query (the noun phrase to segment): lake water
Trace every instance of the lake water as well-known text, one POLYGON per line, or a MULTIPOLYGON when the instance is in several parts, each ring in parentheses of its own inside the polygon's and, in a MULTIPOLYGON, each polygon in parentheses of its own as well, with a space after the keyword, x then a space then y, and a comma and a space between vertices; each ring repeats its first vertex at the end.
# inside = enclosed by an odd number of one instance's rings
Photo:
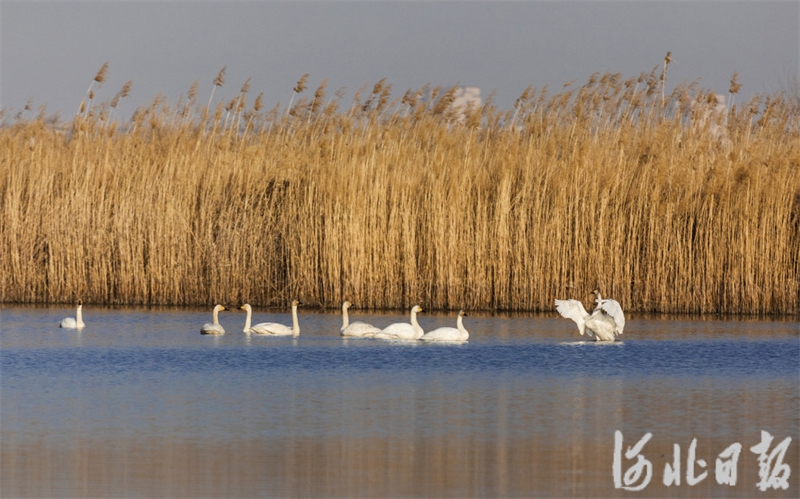
MULTIPOLYGON (((340 339, 340 312, 301 309, 299 339, 242 335, 244 312, 221 312, 220 321, 229 333, 218 338, 199 334, 200 325, 210 321, 210 311, 181 309, 121 309, 84 307, 85 330, 58 329, 60 318, 74 315, 74 308, 2 306, 0 310, 0 497, 752 497, 800 497, 800 325, 794 320, 715 320, 630 317, 622 341, 606 345, 582 341, 573 322, 549 314, 526 316, 469 315, 463 322, 471 334, 469 343, 454 345, 340 339), (763 430, 775 438, 766 452, 775 485, 784 477, 789 489, 760 491, 759 455, 750 448, 760 443, 763 430), (734 466, 717 475, 718 456, 735 442, 742 445, 734 466), (664 486, 665 466, 674 464, 675 444, 679 445, 680 483, 664 486), (625 452, 649 433, 651 437, 636 455, 625 452), (646 460, 639 478, 634 477, 639 456, 646 460), (784 456, 772 452, 791 437, 784 456), (646 485, 638 493, 617 488, 646 485), (616 454, 619 458, 618 478, 612 473, 616 454), (615 453, 616 431, 624 441, 615 453), (729 485, 732 469, 736 470, 736 485, 729 485), (693 487, 688 481, 707 472, 693 487), (688 455, 695 438, 694 460, 688 455)), ((365 313, 351 308, 351 320, 363 320, 380 327, 408 319, 399 313, 365 313)), ((455 314, 420 314, 423 329, 455 325, 455 314)), ((254 311, 254 322, 292 322, 287 311, 254 311)))

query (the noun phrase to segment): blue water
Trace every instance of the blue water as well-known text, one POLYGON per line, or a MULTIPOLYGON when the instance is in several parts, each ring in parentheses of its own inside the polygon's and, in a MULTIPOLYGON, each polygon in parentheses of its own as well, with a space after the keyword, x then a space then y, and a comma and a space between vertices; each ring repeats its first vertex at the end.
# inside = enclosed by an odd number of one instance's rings
MULTIPOLYGON (((756 444, 761 430, 794 440, 786 459, 794 467, 789 496, 797 492, 800 469, 800 326, 794 321, 749 321, 638 319, 630 317, 622 341, 604 345, 583 341, 572 322, 550 315, 527 317, 467 316, 470 342, 456 345, 391 342, 339 338, 340 315, 315 311, 300 313, 300 338, 268 338, 241 334, 244 313, 220 314, 228 333, 221 337, 200 336, 199 328, 211 315, 201 310, 84 309, 84 331, 55 328, 60 319, 75 312, 66 308, 2 307, 0 389, 4 496, 85 496, 59 459, 51 459, 51 488, 32 487, 19 463, 9 464, 12 453, 83 455, 96 448, 112 452, 102 459, 138 468, 137 453, 153 453, 162 467, 176 466, 176 457, 164 457, 165 448, 210 449, 229 462, 255 467, 255 474, 233 487, 213 482, 193 489, 193 465, 177 477, 106 480, 87 471, 84 481, 95 482, 99 496, 163 495, 166 486, 174 496, 457 496, 615 495, 609 469, 615 429, 634 440, 651 431, 659 450, 700 438, 708 448, 707 462, 728 443, 756 444), (531 465, 531 460, 549 472, 531 482, 507 470, 531 465), (310 469, 286 471, 285 455, 271 448, 288 449, 310 469), (475 468, 487 452, 499 452, 506 463, 489 462, 475 468), (602 466, 576 460, 576 455, 599 454, 602 466), (353 472, 355 467, 368 468, 371 482, 353 472), (363 450, 348 458, 347 446, 363 450), (171 489, 186 479, 188 488, 171 489), (328 467, 337 478, 325 478, 328 467)), ((350 320, 365 320, 381 327, 407 318, 397 314, 363 314, 350 320)), ((425 330, 453 323, 447 314, 419 317, 425 330)), ((282 311, 255 314, 256 321, 291 322, 290 316, 282 311)), ((714 483, 700 495, 729 494, 714 483)), ((662 496, 667 489, 654 481, 650 493, 662 496)), ((730 490, 747 497, 753 490, 742 485, 730 490)))

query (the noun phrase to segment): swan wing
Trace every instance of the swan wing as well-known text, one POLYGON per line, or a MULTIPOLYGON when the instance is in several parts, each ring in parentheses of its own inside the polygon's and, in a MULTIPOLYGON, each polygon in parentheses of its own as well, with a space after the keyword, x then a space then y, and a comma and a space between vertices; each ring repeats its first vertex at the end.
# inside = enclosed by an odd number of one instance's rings
POLYGON ((580 301, 572 299, 566 300, 555 300, 556 310, 565 318, 573 320, 577 325, 581 335, 585 335, 585 329, 586 319, 588 315, 585 309, 580 301))
POLYGON ((263 335, 271 335, 275 336, 292 335, 294 331, 290 327, 277 323, 261 323, 255 325, 251 327, 251 332, 256 334, 263 335))
POLYGON ((59 327, 64 328, 78 328, 77 323, 75 319, 70 317, 63 319, 59 325, 59 327))
POLYGON ((225 334, 224 328, 219 324, 206 323, 202 326, 201 330, 201 334, 213 334, 211 335, 225 334))
POLYGON ((447 327, 443 327, 430 331, 418 339, 421 341, 467 341, 468 335, 464 335, 457 328, 447 327))
POLYGON ((380 339, 399 340, 404 339, 414 340, 418 338, 417 332, 413 325, 406 323, 395 323, 375 334, 375 338, 380 339))
POLYGON ((621 306, 616 300, 610 299, 604 299, 597 305, 600 309, 614 320, 615 325, 614 334, 618 335, 622 334, 625 326, 625 317, 621 306))
POLYGON ((342 330, 341 334, 342 336, 359 337, 374 337, 376 333, 382 332, 380 329, 369 324, 362 322, 355 322, 350 324, 342 330))

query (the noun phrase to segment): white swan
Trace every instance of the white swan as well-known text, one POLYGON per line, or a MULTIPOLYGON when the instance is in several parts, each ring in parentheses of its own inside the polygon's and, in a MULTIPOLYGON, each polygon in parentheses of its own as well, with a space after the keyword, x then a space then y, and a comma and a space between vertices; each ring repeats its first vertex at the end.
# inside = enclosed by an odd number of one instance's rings
POLYGON ((86 327, 82 319, 82 300, 78 300, 78 302, 76 314, 76 318, 69 317, 65 318, 60 322, 59 326, 62 328, 80 329, 86 327))
POLYGON ((596 301, 597 305, 591 315, 587 313, 580 301, 572 299, 566 300, 555 300, 556 310, 564 317, 572 320, 577 324, 581 336, 585 333, 599 341, 614 341, 615 337, 622 334, 625 326, 624 314, 619 303, 612 299, 602 299, 599 290, 595 289, 591 292, 597 296, 596 301))
POLYGON ((419 325, 416 318, 416 313, 425 311, 420 306, 416 305, 411 309, 410 318, 411 323, 395 323, 375 334, 374 338, 389 340, 417 340, 424 335, 424 331, 419 325))
POLYGON ((293 327, 289 327, 278 323, 262 323, 251 328, 253 333, 261 335, 278 336, 290 336, 297 337, 300 335, 300 331, 297 314, 297 307, 303 304, 297 300, 295 300, 291 303, 292 311, 293 327))
POLYGON ((459 342, 463 342, 467 341, 469 337, 469 332, 464 328, 462 318, 467 315, 464 310, 460 310, 457 319, 457 328, 447 327, 443 327, 430 331, 418 339, 421 341, 436 341, 459 342))
POLYGON ((272 323, 261 323, 251 326, 252 308, 250 304, 245 304, 238 308, 245 310, 247 314, 245 324, 243 331, 244 333, 248 334, 252 333, 257 334, 267 335, 271 334, 268 328, 272 323))
POLYGON ((348 337, 374 337, 376 333, 380 332, 380 329, 364 322, 360 322, 349 323, 348 308, 353 305, 349 301, 345 301, 342 306, 343 324, 341 328, 341 336, 348 337))
POLYGON ((218 313, 222 311, 227 309, 223 306, 218 304, 214 307, 213 312, 213 323, 207 323, 202 326, 201 330, 201 334, 218 335, 222 335, 226 333, 223 327, 219 322, 218 317, 218 313))

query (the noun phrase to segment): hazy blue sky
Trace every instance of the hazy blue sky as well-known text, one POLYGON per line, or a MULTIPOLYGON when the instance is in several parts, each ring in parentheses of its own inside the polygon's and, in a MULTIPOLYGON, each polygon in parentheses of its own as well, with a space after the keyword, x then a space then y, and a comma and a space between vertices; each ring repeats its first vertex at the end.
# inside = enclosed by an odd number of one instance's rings
POLYGON ((396 98, 429 82, 435 85, 479 86, 484 98, 494 89, 498 105, 507 110, 528 85, 558 89, 568 81, 585 82, 593 72, 618 72, 627 77, 650 71, 671 50, 673 61, 668 72, 668 88, 680 82, 698 79, 703 86, 726 94, 732 73, 738 70, 743 100, 757 93, 774 92, 798 75, 800 36, 800 2, 739 1, 493 2, 194 2, 190 1, 134 2, 18 2, 3 0, 0 9, 2 35, 0 49, 0 107, 20 110, 31 97, 35 107, 46 102, 49 112, 61 110, 62 119, 73 115, 90 83, 103 62, 110 61, 108 80, 98 92, 99 100, 109 99, 130 79, 134 88, 119 110, 126 119, 138 105, 149 104, 160 91, 174 104, 199 79, 201 102, 209 97, 217 73, 227 65, 226 85, 215 93, 215 101, 234 96, 248 77, 252 77, 250 100, 263 91, 266 107, 288 103, 297 80, 308 72, 311 93, 324 78, 328 78, 328 95, 345 86, 347 103, 359 86, 386 78, 396 98))

